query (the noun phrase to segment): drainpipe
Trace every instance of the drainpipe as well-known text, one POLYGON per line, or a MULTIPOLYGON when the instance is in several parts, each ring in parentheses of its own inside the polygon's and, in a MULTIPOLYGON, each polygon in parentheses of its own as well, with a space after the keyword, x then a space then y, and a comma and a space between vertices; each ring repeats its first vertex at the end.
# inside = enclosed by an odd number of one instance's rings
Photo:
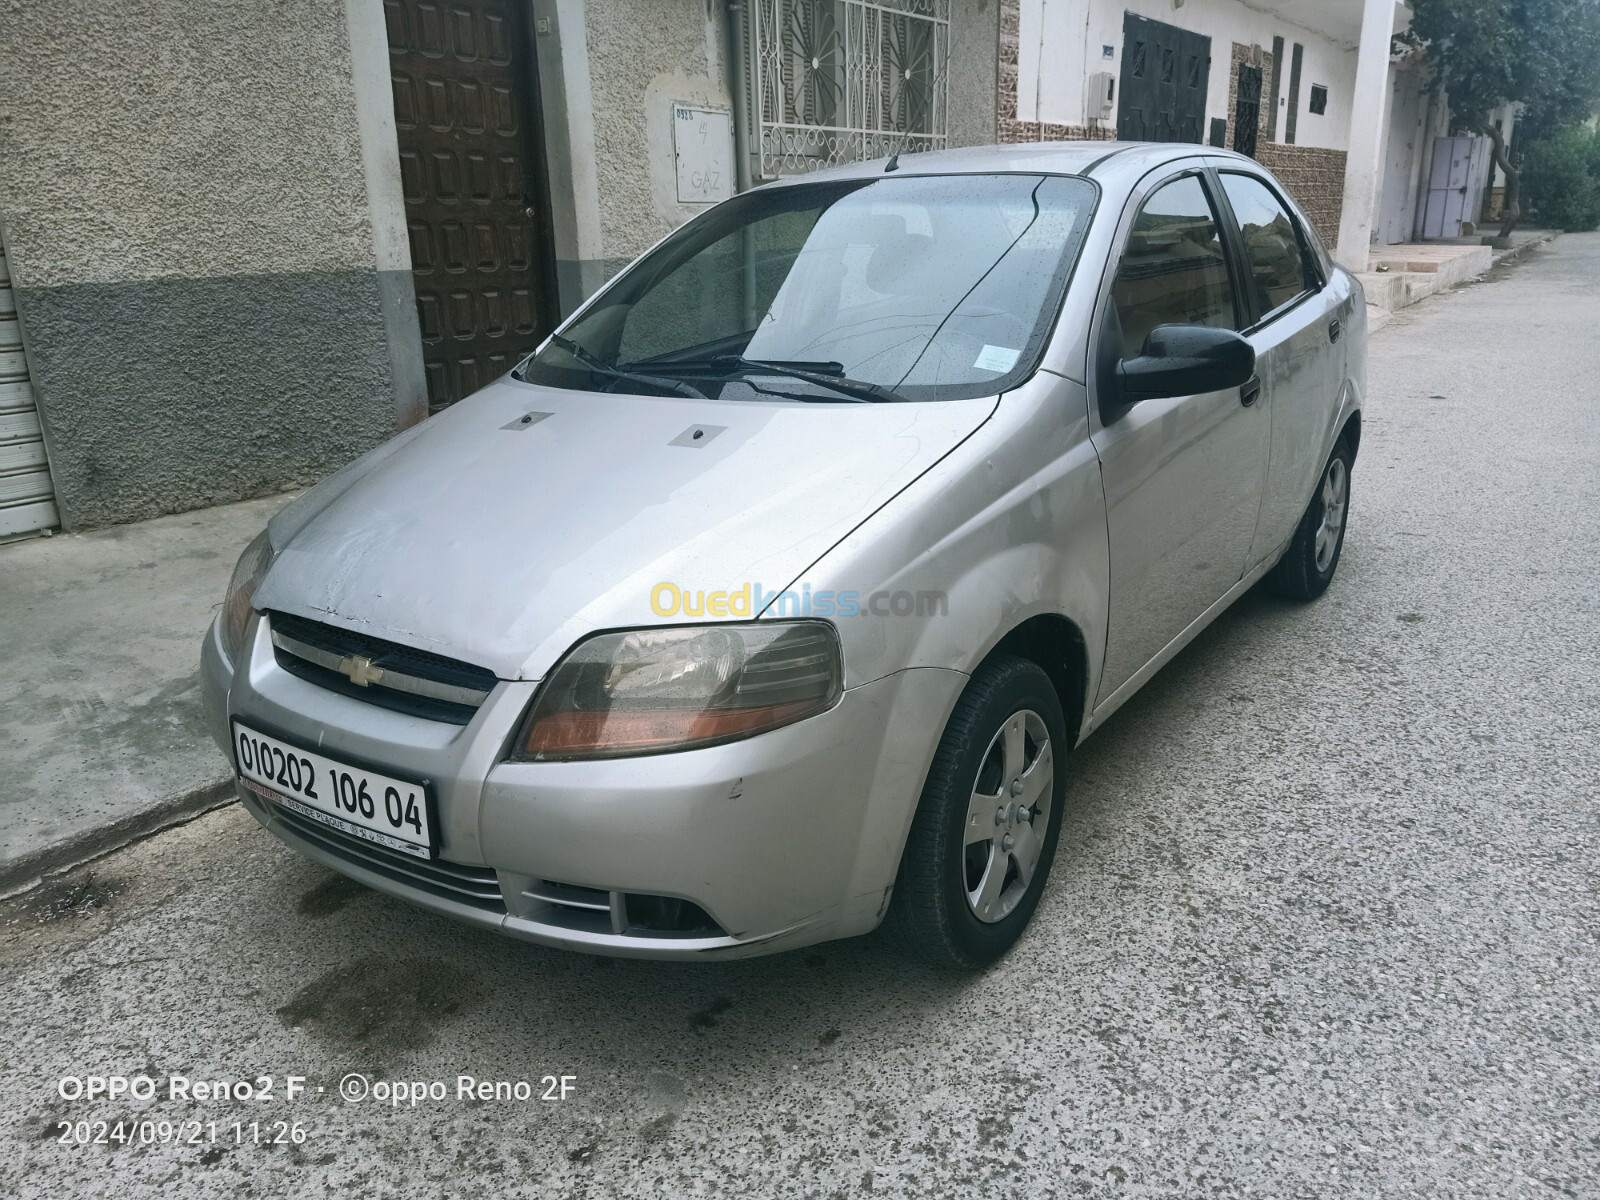
MULTIPOLYGON (((735 0, 726 6, 725 27, 729 50, 726 60, 730 65, 732 76, 730 91, 734 98, 735 110, 733 123, 735 155, 736 187, 740 194, 750 189, 753 180, 749 150, 751 109, 747 84, 747 44, 742 16, 747 6, 760 0, 735 0)), ((754 330, 758 317, 755 308, 756 282, 751 232, 747 226, 741 233, 743 267, 742 300, 743 329, 754 330)))
POLYGON ((729 47, 728 60, 732 75, 730 91, 734 98, 735 110, 733 126, 736 161, 736 186, 739 193, 748 190, 753 182, 749 154, 750 132, 749 128, 750 110, 747 83, 747 49, 741 17, 746 5, 756 0, 735 0, 725 6, 725 31, 729 47))

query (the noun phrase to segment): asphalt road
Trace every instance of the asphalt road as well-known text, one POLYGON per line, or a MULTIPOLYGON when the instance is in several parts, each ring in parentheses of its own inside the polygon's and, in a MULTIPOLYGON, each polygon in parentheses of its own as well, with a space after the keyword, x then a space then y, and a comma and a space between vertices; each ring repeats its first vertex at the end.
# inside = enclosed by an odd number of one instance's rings
POLYGON ((1372 341, 1371 396, 1343 565, 1331 593, 1304 609, 1251 595, 1224 617, 1076 754, 1062 851, 1034 929, 1016 953, 984 978, 949 978, 905 963, 868 940, 742 964, 676 965, 588 960, 474 933, 343 882, 283 849, 231 808, 106 858, 0 910, 5 1056, 0 1068, 0 1195, 648 1196, 1032 1195, 1549 1197, 1600 1195, 1599 685, 1596 547, 1600 530, 1600 235, 1569 236, 1491 279, 1406 312, 1372 341), (276 1076, 271 1101, 63 1100, 61 1078, 142 1072, 221 1081, 276 1076), (62 1145, 58 1121, 204 1121, 200 1145, 62 1145), (400 1108, 340 1101, 336 1085, 351 1070, 377 1080, 444 1081, 451 1098, 400 1108), (460 1076, 533 1083, 533 1100, 457 1101, 460 1076), (256 1145, 249 1122, 301 1122, 301 1144, 256 1145), (574 1077, 568 1099, 537 1099, 548 1075, 574 1077), (285 1076, 307 1076, 307 1094, 288 1100, 285 1076))

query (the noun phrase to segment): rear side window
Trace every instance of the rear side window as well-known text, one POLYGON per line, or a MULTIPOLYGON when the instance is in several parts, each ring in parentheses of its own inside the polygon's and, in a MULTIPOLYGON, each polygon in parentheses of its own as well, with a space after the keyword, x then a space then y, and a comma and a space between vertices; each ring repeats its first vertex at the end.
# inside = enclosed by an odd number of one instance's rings
POLYGON ((1239 328, 1237 307, 1216 216, 1198 176, 1185 176, 1161 186, 1147 198, 1133 224, 1113 287, 1113 300, 1121 327, 1124 359, 1139 355, 1149 331, 1162 324, 1204 325, 1230 329, 1239 328))
POLYGON ((1263 319, 1267 319, 1318 286, 1318 276, 1307 238, 1294 216, 1264 183, 1252 176, 1223 172, 1219 178, 1239 224, 1256 298, 1263 319))

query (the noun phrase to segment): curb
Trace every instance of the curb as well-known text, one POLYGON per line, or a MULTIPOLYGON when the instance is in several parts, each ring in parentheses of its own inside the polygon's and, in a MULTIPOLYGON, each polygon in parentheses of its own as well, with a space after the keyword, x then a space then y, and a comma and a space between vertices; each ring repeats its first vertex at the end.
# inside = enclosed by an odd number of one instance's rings
POLYGON ((0 897, 8 897, 36 886, 45 876, 73 868, 169 828, 186 822, 235 800, 233 776, 225 776, 188 791, 164 799, 136 813, 125 816, 107 825, 74 834, 54 844, 0 862, 0 897))
POLYGON ((1559 236, 1559 231, 1549 231, 1537 238, 1492 254, 1492 265, 1497 266, 1504 262, 1513 260, 1529 249, 1548 244, 1559 236))

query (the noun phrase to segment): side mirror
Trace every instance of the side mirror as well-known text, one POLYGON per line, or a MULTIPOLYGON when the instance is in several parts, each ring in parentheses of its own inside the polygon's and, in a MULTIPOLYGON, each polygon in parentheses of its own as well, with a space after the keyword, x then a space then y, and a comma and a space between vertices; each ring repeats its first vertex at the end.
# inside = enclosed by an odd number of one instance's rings
POLYGON ((1120 401, 1124 403, 1220 391, 1244 385, 1255 372, 1255 351, 1248 341, 1233 331, 1208 326, 1186 325, 1161 325, 1151 330, 1138 357, 1122 360, 1115 371, 1120 401))

